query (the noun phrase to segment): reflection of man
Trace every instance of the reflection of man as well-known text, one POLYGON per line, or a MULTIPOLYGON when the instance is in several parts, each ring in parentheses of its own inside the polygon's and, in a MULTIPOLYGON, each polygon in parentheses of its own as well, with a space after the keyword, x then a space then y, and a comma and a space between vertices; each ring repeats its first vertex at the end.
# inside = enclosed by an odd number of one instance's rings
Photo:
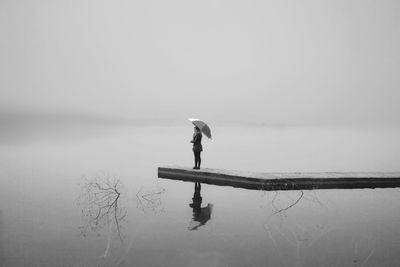
POLYGON ((188 228, 190 230, 195 230, 199 228, 200 226, 205 225, 208 220, 210 220, 213 206, 212 204, 208 204, 207 206, 202 208, 201 206, 202 200, 202 198, 200 194, 201 188, 201 184, 196 182, 195 187, 194 194, 192 199, 193 201, 194 202, 188 205, 193 209, 193 217, 191 222, 188 228))

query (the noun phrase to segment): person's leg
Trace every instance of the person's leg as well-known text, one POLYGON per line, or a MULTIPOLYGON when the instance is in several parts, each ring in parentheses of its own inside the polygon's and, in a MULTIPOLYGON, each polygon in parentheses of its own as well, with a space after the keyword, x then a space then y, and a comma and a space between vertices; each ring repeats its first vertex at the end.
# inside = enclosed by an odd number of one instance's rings
POLYGON ((197 159, 198 163, 197 167, 200 169, 201 161, 201 152, 198 152, 198 161, 197 159))
POLYGON ((195 168, 197 168, 197 170, 200 166, 200 160, 201 162, 200 157, 200 152, 194 152, 195 154, 195 168))
POLYGON ((194 156, 195 164, 194 169, 197 168, 197 152, 194 152, 194 156))

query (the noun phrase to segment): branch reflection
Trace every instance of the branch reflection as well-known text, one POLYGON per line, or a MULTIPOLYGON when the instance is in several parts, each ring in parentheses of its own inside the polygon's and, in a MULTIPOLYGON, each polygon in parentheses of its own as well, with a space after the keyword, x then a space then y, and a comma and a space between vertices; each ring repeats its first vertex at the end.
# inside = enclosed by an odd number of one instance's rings
POLYGON ((114 233, 122 243, 123 239, 121 229, 121 223, 125 220, 127 212, 126 208, 118 206, 121 197, 122 185, 119 179, 103 174, 99 174, 91 178, 84 177, 84 183, 81 188, 81 193, 78 199, 78 204, 81 208, 84 224, 80 227, 81 233, 85 236, 90 232, 95 232, 98 236, 104 227, 107 231, 107 246, 103 256, 104 257, 108 256, 109 250, 114 233))
POLYGON ((278 191, 274 192, 276 193, 271 203, 275 211, 272 215, 275 215, 280 213, 284 211, 286 211, 298 204, 303 197, 304 195, 303 189, 302 191, 301 189, 299 197, 292 203, 284 208, 282 208, 278 209, 275 204, 276 197, 278 196, 278 191))
POLYGON ((164 208, 162 204, 162 200, 161 196, 166 192, 166 189, 161 187, 142 187, 136 194, 138 206, 139 207, 141 208, 143 212, 150 210, 154 212, 164 212, 164 208))
MULTIPOLYGON (((325 205, 318 198, 318 191, 306 190, 294 190, 292 191, 276 191, 270 195, 272 197, 268 201, 271 206, 272 211, 263 227, 267 234, 275 250, 277 255, 283 263, 290 265, 290 262, 297 262, 300 266, 303 259, 303 253, 314 246, 319 241, 327 236, 334 229, 332 225, 322 222, 308 223, 300 219, 299 212, 305 205, 299 203, 306 201, 325 209, 325 205), (293 216, 289 216, 291 210, 293 216)), ((268 197, 268 193, 263 195, 268 197)))

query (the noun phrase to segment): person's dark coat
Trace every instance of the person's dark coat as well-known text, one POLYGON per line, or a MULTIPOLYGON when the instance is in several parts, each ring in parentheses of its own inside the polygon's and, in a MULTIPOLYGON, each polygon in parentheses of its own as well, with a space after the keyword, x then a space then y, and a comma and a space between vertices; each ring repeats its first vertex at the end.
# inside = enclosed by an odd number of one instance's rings
POLYGON ((202 136, 201 132, 196 132, 198 133, 194 133, 193 138, 193 140, 191 141, 193 144, 193 152, 199 152, 203 151, 202 144, 201 145, 202 136))

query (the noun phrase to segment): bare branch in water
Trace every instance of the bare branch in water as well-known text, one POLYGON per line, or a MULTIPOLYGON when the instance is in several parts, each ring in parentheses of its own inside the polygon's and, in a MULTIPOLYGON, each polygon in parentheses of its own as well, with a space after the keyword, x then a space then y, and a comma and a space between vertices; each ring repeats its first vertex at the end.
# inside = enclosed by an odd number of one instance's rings
POLYGON ((358 249, 358 244, 356 241, 354 244, 354 257, 353 262, 354 266, 362 266, 367 263, 370 257, 371 257, 375 250, 375 247, 371 248, 368 253, 367 256, 364 257, 364 259, 359 259, 361 258, 357 255, 359 254, 358 249))
POLYGON ((167 191, 163 188, 161 187, 152 187, 146 188, 142 187, 137 193, 136 195, 138 202, 138 206, 139 208, 139 205, 142 210, 143 211, 150 210, 154 212, 162 212, 165 210, 163 209, 161 196, 167 191))
POLYGON ((287 207, 279 210, 273 213, 272 215, 275 215, 282 212, 287 210, 294 206, 300 201, 304 194, 303 190, 301 190, 301 193, 298 199, 293 203, 287 207))
POLYGON ((121 190, 122 186, 120 180, 105 174, 99 174, 89 178, 84 177, 84 183, 81 188, 81 193, 78 199, 78 205, 81 206, 83 219, 84 219, 84 224, 81 228, 82 235, 86 235, 91 231, 99 235, 102 228, 107 227, 109 231, 115 231, 117 234, 119 239, 123 242, 120 223, 126 216, 126 209, 122 208, 118 205, 121 195, 121 190))
POLYGON ((271 202, 271 204, 274 210, 277 210, 278 209, 275 204, 275 201, 279 193, 277 192, 279 191, 275 191, 275 194, 271 202))

